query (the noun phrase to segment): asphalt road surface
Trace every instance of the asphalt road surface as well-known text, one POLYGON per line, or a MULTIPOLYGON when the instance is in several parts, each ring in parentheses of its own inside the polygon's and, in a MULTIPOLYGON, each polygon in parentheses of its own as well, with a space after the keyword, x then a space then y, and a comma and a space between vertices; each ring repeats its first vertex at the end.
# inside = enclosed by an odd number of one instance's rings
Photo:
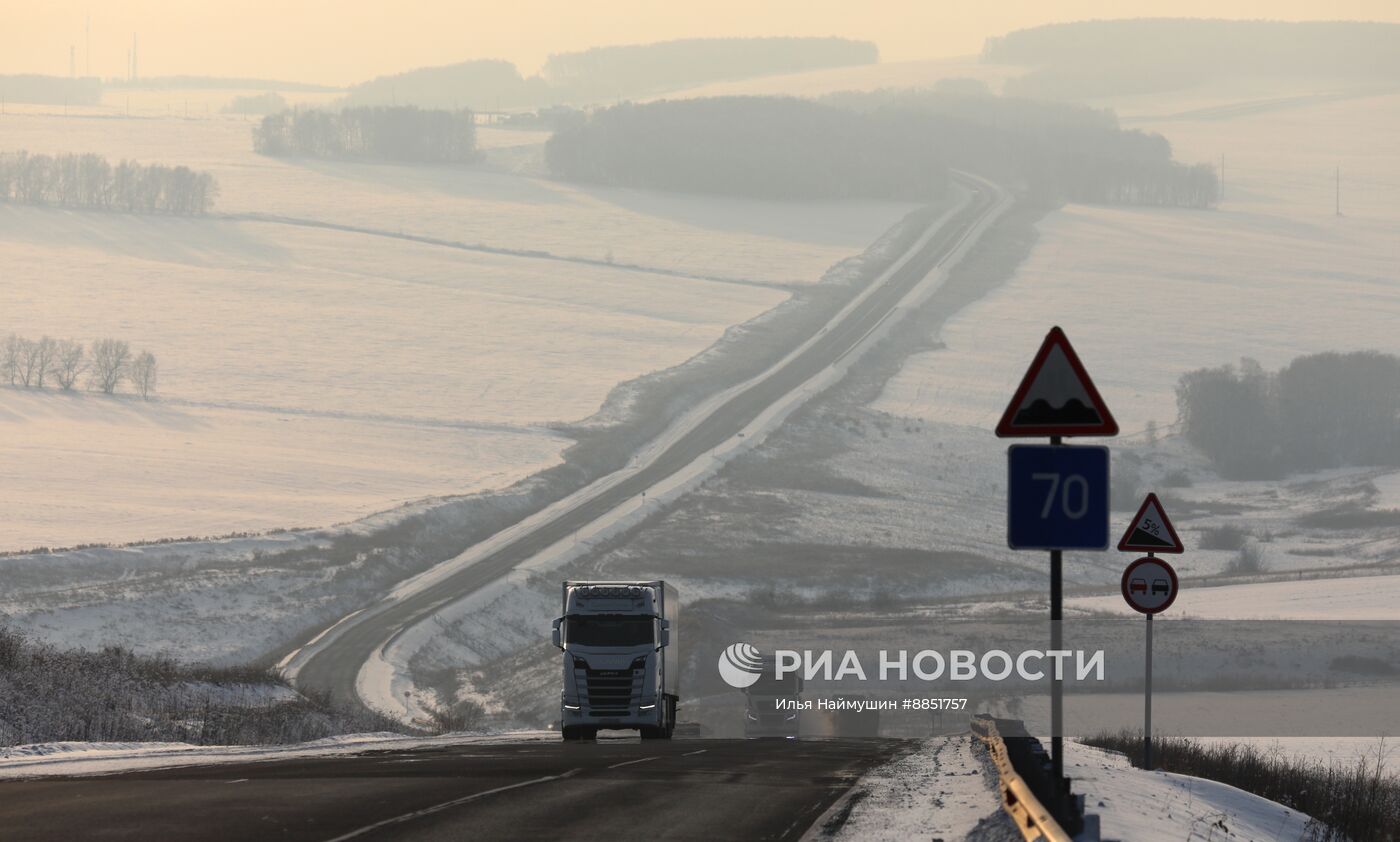
POLYGON ((474 564, 409 597, 365 611, 302 664, 294 679, 298 687, 325 691, 344 704, 360 704, 355 685, 361 667, 379 648, 389 644, 397 633, 430 616, 445 605, 469 595, 511 571, 514 567, 676 472, 735 435, 773 403, 842 358, 883 321, 922 279, 948 258, 998 204, 999 198, 986 184, 969 181, 972 197, 910 260, 840 321, 823 331, 816 342, 785 365, 733 397, 647 465, 608 490, 505 545, 474 564))
POLYGON ((0 838, 8 840, 419 840, 607 839, 798 839, 865 770, 913 744, 890 740, 738 741, 602 741, 595 744, 540 741, 362 754, 356 756, 167 769, 100 777, 0 782, 0 838))

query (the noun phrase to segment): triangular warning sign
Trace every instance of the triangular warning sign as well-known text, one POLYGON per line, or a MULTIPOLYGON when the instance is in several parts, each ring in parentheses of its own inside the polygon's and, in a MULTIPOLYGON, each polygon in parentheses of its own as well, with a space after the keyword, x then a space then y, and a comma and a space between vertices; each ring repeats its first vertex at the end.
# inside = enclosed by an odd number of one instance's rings
POLYGON ((995 430, 998 437, 1071 436, 1112 436, 1118 434, 1118 426, 1062 330, 1058 326, 1051 328, 995 430))
POLYGON ((1184 548, 1173 526, 1155 493, 1149 493, 1117 546, 1119 551, 1128 551, 1162 553, 1183 553, 1184 548))

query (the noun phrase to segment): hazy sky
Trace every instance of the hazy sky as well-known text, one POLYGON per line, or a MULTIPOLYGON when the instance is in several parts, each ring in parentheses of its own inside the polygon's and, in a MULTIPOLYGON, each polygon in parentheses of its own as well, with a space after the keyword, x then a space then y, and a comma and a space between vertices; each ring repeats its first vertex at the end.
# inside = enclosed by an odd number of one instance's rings
POLYGON ((91 18, 91 71, 98 76, 123 76, 132 34, 138 32, 140 75, 197 74, 250 76, 331 83, 351 83, 385 73, 476 58, 503 58, 516 62, 527 75, 536 71, 548 54, 606 44, 633 43, 697 36, 840 35, 877 42, 885 62, 976 53, 986 36, 1045 22, 1115 17, 1180 16, 1288 19, 1362 19, 1400 22, 1400 0, 932 0, 435 0, 5 0, 0 33, 0 72, 68 73, 70 45, 75 47, 79 75, 86 69, 84 23, 91 18))

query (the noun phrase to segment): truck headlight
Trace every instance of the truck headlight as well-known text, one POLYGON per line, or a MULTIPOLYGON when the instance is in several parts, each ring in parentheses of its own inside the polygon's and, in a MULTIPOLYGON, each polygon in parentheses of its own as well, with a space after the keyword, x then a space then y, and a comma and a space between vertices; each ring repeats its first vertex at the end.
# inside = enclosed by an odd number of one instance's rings
POLYGON ((654 704, 648 704, 646 705, 641 705, 639 709, 642 710, 652 710, 657 706, 654 704))
POLYGON ((568 710, 575 711, 581 710, 581 705, 572 705, 565 703, 567 704, 563 704, 563 707, 568 710))
POLYGON ((785 721, 790 721, 794 720, 798 717, 798 713, 794 711, 785 717, 785 721))
POLYGON ((753 721, 755 722, 759 721, 759 717, 755 715, 750 711, 746 711, 746 716, 749 721, 753 721))

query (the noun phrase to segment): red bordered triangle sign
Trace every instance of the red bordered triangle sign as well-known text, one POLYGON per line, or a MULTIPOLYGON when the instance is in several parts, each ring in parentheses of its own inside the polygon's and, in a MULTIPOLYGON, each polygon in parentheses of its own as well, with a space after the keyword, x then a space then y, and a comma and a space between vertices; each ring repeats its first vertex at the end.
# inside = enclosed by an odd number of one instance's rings
POLYGON ((1155 493, 1149 493, 1117 546, 1118 550, 1125 551, 1160 553, 1184 553, 1184 547, 1164 509, 1155 493))
POLYGON ((1050 329, 995 430, 998 437, 1078 436, 1115 436, 1119 427, 1060 327, 1050 329))

